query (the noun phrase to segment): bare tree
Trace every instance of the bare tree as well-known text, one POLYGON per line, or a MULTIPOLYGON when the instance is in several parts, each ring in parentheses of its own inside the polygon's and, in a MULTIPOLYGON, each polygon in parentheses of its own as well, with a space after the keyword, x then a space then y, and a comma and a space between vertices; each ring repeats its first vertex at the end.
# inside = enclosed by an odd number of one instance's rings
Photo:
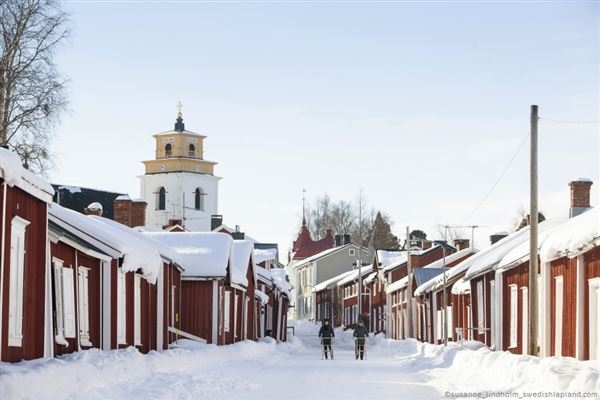
POLYGON ((59 74, 54 62, 54 57, 57 50, 69 35, 69 21, 59 2, 54 0, 0 0, 0 33, 1 37, 0 80, 0 145, 7 146, 15 150, 21 157, 25 165, 42 174, 51 163, 48 147, 51 137, 51 128, 58 122, 60 114, 66 109, 66 82, 59 74))
MULTIPOLYGON (((327 194, 317 198, 313 204, 307 206, 307 224, 312 237, 315 239, 321 238, 324 234, 326 229, 331 229, 334 234, 350 234, 354 243, 360 243, 364 246, 370 246, 373 230, 373 226, 377 212, 367 204, 365 197, 361 193, 355 203, 342 200, 338 202, 333 202, 327 194)), ((387 224, 391 225, 390 218, 383 212, 382 217, 387 224)))

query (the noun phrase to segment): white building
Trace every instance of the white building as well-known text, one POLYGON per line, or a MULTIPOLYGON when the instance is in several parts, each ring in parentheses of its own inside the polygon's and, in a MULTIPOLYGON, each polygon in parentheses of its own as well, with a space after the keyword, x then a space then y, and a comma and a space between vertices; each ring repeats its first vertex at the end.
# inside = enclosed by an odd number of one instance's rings
POLYGON ((173 130, 153 135, 156 141, 155 159, 143 162, 145 166, 145 174, 140 176, 141 186, 140 192, 141 196, 148 204, 146 211, 146 226, 161 226, 178 224, 191 231, 211 231, 211 216, 218 213, 218 183, 221 178, 214 175, 214 166, 218 163, 204 159, 203 142, 206 136, 186 130, 183 122, 182 115, 180 110, 173 130))

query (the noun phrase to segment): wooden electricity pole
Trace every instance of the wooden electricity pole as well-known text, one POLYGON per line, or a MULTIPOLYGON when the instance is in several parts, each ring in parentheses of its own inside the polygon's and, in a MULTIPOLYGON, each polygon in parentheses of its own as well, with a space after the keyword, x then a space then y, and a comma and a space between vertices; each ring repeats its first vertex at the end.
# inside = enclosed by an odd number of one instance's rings
POLYGON ((538 175, 538 105, 532 105, 530 119, 531 130, 530 167, 530 250, 528 282, 529 289, 528 309, 529 307, 529 328, 528 332, 529 340, 529 355, 538 356, 538 283, 537 279, 538 275, 538 175))

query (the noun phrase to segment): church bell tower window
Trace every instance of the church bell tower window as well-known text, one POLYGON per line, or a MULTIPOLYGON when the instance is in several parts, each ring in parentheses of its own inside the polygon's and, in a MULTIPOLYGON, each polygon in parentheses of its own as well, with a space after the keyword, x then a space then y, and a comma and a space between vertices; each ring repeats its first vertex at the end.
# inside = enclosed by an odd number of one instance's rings
POLYGON ((201 188, 196 188, 195 193, 195 209, 197 210, 204 211, 204 196, 206 196, 206 195, 201 188))
POLYGON ((158 192, 158 210, 165 210, 166 206, 166 191, 164 187, 161 187, 158 192))
POLYGON ((195 146, 192 144, 190 144, 189 147, 189 155, 190 157, 194 157, 195 155, 195 146))
POLYGON ((165 156, 167 157, 171 157, 172 155, 172 148, 171 144, 166 144, 165 147, 165 156))

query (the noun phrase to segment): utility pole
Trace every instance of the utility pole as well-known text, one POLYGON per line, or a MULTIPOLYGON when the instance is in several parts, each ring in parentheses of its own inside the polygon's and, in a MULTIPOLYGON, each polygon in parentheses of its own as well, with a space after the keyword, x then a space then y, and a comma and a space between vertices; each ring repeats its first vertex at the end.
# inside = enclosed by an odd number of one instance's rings
POLYGON ((532 104, 530 118, 531 131, 530 166, 530 235, 529 280, 528 284, 529 288, 529 328, 528 332, 529 340, 529 354, 537 357, 538 349, 538 343, 537 339, 538 333, 538 287, 537 283, 538 265, 538 106, 532 104))
POLYGON ((412 295, 413 297, 412 286, 413 277, 412 274, 412 268, 410 252, 410 230, 408 225, 406 228, 407 246, 407 275, 408 279, 407 296, 407 314, 408 330, 407 335, 409 338, 413 338, 412 309, 412 295))
POLYGON ((363 298, 362 287, 362 252, 362 191, 359 198, 359 240, 357 253, 358 283, 358 320, 357 322, 361 320, 362 316, 362 302, 363 298))

